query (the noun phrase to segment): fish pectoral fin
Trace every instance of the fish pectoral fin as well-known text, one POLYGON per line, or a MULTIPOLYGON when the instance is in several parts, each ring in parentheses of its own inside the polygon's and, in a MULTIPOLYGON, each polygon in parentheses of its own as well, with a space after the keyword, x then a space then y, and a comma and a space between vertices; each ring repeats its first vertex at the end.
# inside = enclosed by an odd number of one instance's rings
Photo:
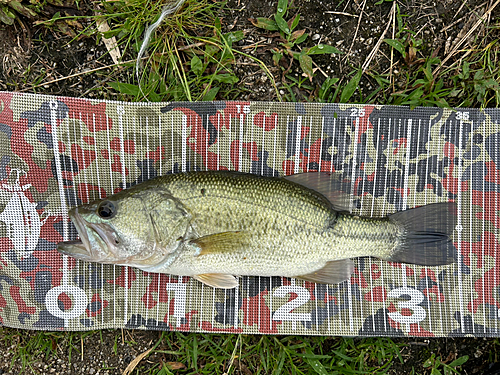
POLYGON ((205 284, 215 288, 230 289, 234 288, 238 286, 238 280, 235 276, 228 274, 210 273, 205 274, 201 274, 192 276, 197 280, 205 284))
POLYGON ((344 260, 331 261, 327 262, 325 266, 318 270, 308 274, 296 276, 296 278, 316 283, 327 284, 337 284, 342 282, 348 280, 352 273, 354 269, 354 262, 350 259, 342 259, 344 260))
POLYGON ((208 235, 190 241, 190 243, 197 246, 201 249, 199 255, 203 255, 219 253, 237 252, 248 247, 251 237, 249 233, 244 231, 233 231, 231 232, 225 232, 208 235))

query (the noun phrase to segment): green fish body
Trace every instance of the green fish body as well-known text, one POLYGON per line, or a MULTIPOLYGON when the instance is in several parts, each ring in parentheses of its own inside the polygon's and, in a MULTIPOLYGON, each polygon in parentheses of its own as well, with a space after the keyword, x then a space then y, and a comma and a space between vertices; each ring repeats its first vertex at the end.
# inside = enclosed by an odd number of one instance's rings
POLYGON ((280 178, 271 178, 235 172, 219 171, 170 174, 137 185, 112 196, 71 210, 70 217, 75 224, 82 241, 63 242, 58 248, 63 253, 84 260, 132 266, 148 271, 190 276, 215 287, 230 288, 237 286, 235 275, 276 276, 297 277, 320 283, 337 283, 348 279, 353 270, 352 257, 371 256, 386 260, 429 265, 449 264, 455 261, 456 251, 449 237, 455 228, 454 203, 439 203, 401 212, 379 219, 355 216, 349 213, 349 197, 335 189, 331 176, 325 173, 309 173, 280 178))

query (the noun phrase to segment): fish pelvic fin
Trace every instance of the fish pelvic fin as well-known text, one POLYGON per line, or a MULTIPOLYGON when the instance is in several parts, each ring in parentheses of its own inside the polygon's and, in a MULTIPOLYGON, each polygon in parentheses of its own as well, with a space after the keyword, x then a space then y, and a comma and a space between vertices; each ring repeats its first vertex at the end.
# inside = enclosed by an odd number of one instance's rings
POLYGON ((192 276, 197 280, 209 286, 216 288, 228 289, 232 289, 238 286, 238 280, 235 276, 228 274, 209 273, 205 274, 201 274, 192 276))
POLYGON ((328 261, 324 267, 318 270, 308 274, 296 276, 296 278, 316 283, 327 284, 336 284, 340 283, 349 279, 351 275, 354 270, 354 262, 350 259, 342 259, 344 260, 328 261))
POLYGON ((246 248, 250 245, 251 236, 248 232, 242 231, 232 231, 230 232, 223 232, 200 237, 190 241, 190 243, 200 248, 199 256, 203 255, 232 252, 237 252, 246 248))
POLYGON ((458 255, 457 251, 452 241, 451 237, 455 229, 457 218, 457 211, 455 202, 443 202, 430 204, 420 207, 396 213, 389 216, 389 220, 394 223, 401 226, 404 230, 400 240, 401 244, 386 260, 394 262, 399 262, 427 266, 437 266, 451 264, 456 262, 458 255))

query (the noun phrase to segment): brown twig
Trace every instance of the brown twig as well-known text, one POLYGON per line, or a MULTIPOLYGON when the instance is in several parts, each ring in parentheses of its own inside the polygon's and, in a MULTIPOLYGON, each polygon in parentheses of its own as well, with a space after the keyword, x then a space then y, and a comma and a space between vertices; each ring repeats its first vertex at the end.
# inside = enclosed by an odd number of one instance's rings
MULTIPOLYGON (((389 85, 392 85, 393 89, 393 93, 395 89, 394 86, 394 82, 392 81, 393 77, 393 66, 394 52, 394 48, 391 48, 390 51, 390 62, 389 81, 389 85)), ((392 21, 393 25, 392 30, 392 39, 396 38, 395 37, 395 33, 396 17, 393 17, 392 21)))
POLYGON ((461 5, 457 12, 456 13, 454 17, 456 17, 460 12, 463 8, 467 2, 467 0, 464 0, 461 5))
POLYGON ((385 29, 378 40, 375 46, 370 53, 362 66, 362 69, 363 73, 367 70, 370 65, 372 60, 378 51, 383 40, 392 22, 395 13, 395 9, 396 3, 394 2, 392 7, 389 13, 389 20, 385 29))
POLYGON ((326 11, 323 13, 338 15, 343 15, 353 17, 359 17, 359 15, 356 15, 344 12, 327 11, 326 11))
MULTIPOLYGON (((25 92, 35 88, 54 83, 66 80, 72 78, 80 76, 85 74, 92 73, 102 70, 128 64, 133 63, 137 60, 134 59, 133 60, 123 61, 117 64, 112 64, 100 67, 73 74, 55 79, 50 81, 46 81, 32 86, 28 88, 25 88, 18 91, 20 92, 25 92)), ((142 60, 146 60, 150 57, 143 57, 142 60)))
POLYGON ((181 47, 178 48, 178 51, 183 51, 188 50, 193 48, 202 46, 206 44, 206 42, 200 42, 196 43, 188 45, 181 47))
POLYGON ((144 352, 139 355, 133 360, 131 361, 125 370, 122 375, 128 375, 132 373, 141 360, 149 354, 153 349, 154 348, 150 348, 150 349, 144 352))
POLYGON ((361 11, 359 17, 358 16, 358 21, 354 36, 352 40, 352 42, 347 53, 346 54, 344 58, 344 60, 348 58, 349 55, 356 40, 360 25, 364 11, 365 6, 367 1, 365 0, 364 0, 362 4, 361 11))
MULTIPOLYGON (((477 6, 469 13, 468 13, 460 18, 449 25, 444 27, 439 31, 442 32, 446 31, 457 24, 458 23, 464 20, 464 18, 472 13, 473 14, 477 16, 477 18, 481 17, 475 13, 478 9, 486 5, 487 5, 487 1, 486 3, 482 3, 482 4, 477 6)), ((461 8, 460 9, 461 11, 461 8)), ((458 15, 458 12, 457 13, 458 15)))

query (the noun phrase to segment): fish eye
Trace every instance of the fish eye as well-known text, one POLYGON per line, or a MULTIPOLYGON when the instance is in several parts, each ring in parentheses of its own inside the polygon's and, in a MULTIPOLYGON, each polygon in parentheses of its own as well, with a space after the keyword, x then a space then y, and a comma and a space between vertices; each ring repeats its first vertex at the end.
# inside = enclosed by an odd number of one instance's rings
POLYGON ((115 216, 117 210, 114 204, 110 201, 104 201, 99 204, 99 205, 97 209, 97 213, 100 217, 105 219, 109 219, 115 216))

